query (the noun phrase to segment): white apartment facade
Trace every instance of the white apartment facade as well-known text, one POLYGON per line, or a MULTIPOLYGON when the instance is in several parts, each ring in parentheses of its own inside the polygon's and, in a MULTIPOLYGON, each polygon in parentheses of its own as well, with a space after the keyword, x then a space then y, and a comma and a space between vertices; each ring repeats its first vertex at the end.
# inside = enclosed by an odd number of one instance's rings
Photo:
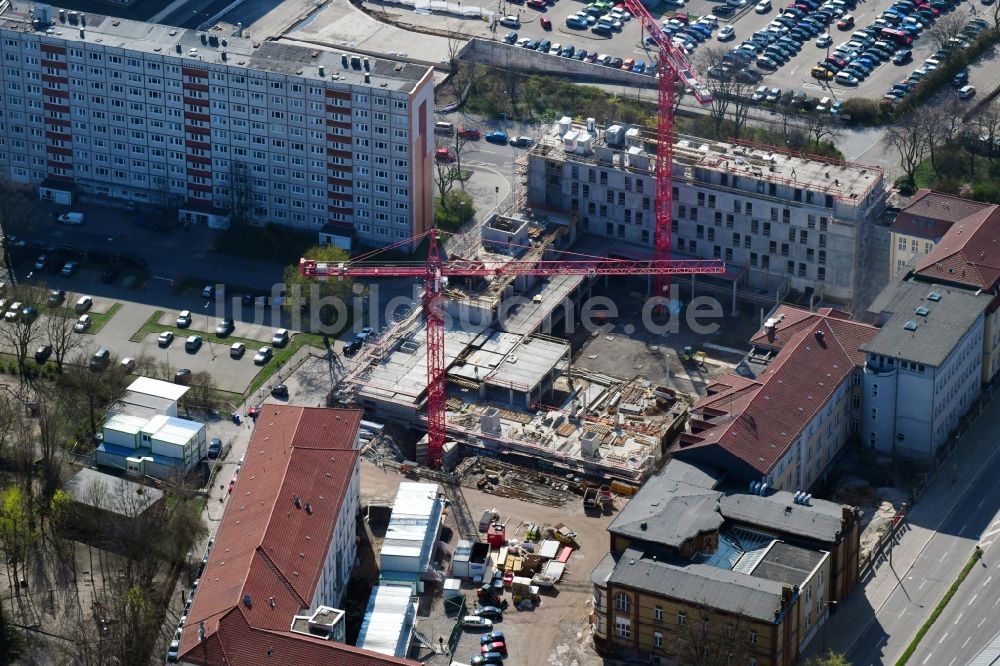
MULTIPOLYGON (((360 457, 355 455, 352 474, 343 497, 317 586, 312 598, 311 612, 318 610, 320 606, 341 608, 344 594, 347 589, 352 569, 357 558, 356 518, 359 507, 360 489, 360 457)), ((358 449, 361 441, 355 436, 354 449, 358 449)))
POLYGON ((907 281, 891 284, 872 306, 887 315, 876 337, 859 348, 866 354, 863 389, 862 444, 879 452, 914 459, 930 459, 945 442, 981 391, 985 313, 990 296, 924 283, 907 281))
MULTIPOLYGON (((752 147, 678 136, 673 149, 671 245, 677 258, 723 258, 746 296, 763 293, 773 302, 775 292, 783 296, 789 289, 837 302, 851 303, 860 283, 871 223, 883 213, 887 196, 884 175, 877 167, 833 163, 752 147)), ((545 133, 529 155, 528 205, 567 214, 578 220, 581 231, 653 250, 656 192, 654 138, 642 134, 638 128, 573 125, 567 118, 545 133)))
POLYGON ((260 224, 270 222, 315 230, 331 225, 369 245, 396 243, 424 231, 432 224, 433 95, 432 68, 294 46, 90 15, 84 18, 50 8, 54 28, 35 30, 25 4, 0 16, 0 173, 15 182, 39 186, 42 196, 60 200, 78 192, 140 203, 177 205, 182 220, 223 226, 230 219, 260 224))

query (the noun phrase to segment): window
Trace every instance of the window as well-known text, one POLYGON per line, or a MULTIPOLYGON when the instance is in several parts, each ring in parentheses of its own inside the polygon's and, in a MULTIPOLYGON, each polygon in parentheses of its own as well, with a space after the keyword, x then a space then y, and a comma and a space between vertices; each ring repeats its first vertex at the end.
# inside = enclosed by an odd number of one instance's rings
POLYGON ((734 639, 736 634, 736 629, 735 625, 727 623, 725 626, 724 631, 725 638, 730 639, 734 639))
POLYGON ((616 633, 618 637, 626 639, 630 638, 631 634, 630 620, 626 618, 622 618, 616 617, 616 633))
POLYGON ((663 607, 658 605, 654 607, 654 619, 658 622, 662 622, 664 613, 663 612, 663 607))
POLYGON ((678 611, 677 616, 677 624, 682 626, 686 624, 687 616, 685 611, 678 611))
POLYGON ((615 609, 623 611, 629 611, 631 603, 630 597, 624 593, 617 593, 615 603, 615 609))
POLYGON ((749 633, 749 640, 750 644, 754 644, 754 645, 758 643, 758 635, 757 631, 753 630, 752 629, 749 633))

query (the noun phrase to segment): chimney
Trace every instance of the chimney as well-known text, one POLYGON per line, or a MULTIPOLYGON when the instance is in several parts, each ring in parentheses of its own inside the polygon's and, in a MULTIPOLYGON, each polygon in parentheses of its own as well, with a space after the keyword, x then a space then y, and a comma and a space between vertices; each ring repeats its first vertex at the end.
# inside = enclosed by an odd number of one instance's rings
POLYGON ((321 65, 318 68, 318 73, 320 77, 324 77, 325 75, 325 67, 321 65))

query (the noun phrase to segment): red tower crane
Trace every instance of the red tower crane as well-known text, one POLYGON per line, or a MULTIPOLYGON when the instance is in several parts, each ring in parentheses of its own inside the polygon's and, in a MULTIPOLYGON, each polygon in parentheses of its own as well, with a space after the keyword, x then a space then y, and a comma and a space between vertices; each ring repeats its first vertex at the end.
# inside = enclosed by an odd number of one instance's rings
POLYGON ((718 260, 624 260, 586 257, 566 260, 516 260, 487 263, 463 259, 443 260, 437 241, 437 232, 433 229, 425 234, 430 236, 426 264, 393 265, 362 262, 333 264, 302 258, 300 262, 300 275, 316 279, 345 278, 407 277, 424 280, 423 307, 426 320, 427 376, 428 462, 432 468, 440 468, 446 433, 446 374, 443 282, 445 278, 456 277, 548 276, 561 275, 648 275, 659 276, 725 273, 725 264, 718 260))
MULTIPOLYGON (((670 260, 672 200, 671 176, 673 144, 675 83, 680 80, 701 105, 711 104, 712 94, 698 79, 693 68, 683 52, 674 45, 645 7, 640 0, 623 0, 626 7, 639 22, 658 48, 658 117, 657 136, 658 146, 655 163, 657 189, 655 207, 654 258, 663 261, 670 260)), ((654 278, 655 295, 668 298, 669 274, 656 274, 654 278)))

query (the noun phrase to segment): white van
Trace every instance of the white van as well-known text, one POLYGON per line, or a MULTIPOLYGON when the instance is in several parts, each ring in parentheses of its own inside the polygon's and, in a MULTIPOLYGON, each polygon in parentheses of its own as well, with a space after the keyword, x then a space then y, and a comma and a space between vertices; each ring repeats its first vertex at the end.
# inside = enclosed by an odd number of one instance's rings
POLYGON ((452 123, 448 122, 441 121, 435 123, 434 128, 435 133, 442 134, 451 135, 454 131, 454 127, 452 123))
POLYGON ((63 224, 72 225, 82 225, 84 222, 84 214, 80 212, 69 212, 62 215, 58 216, 57 221, 63 224))

